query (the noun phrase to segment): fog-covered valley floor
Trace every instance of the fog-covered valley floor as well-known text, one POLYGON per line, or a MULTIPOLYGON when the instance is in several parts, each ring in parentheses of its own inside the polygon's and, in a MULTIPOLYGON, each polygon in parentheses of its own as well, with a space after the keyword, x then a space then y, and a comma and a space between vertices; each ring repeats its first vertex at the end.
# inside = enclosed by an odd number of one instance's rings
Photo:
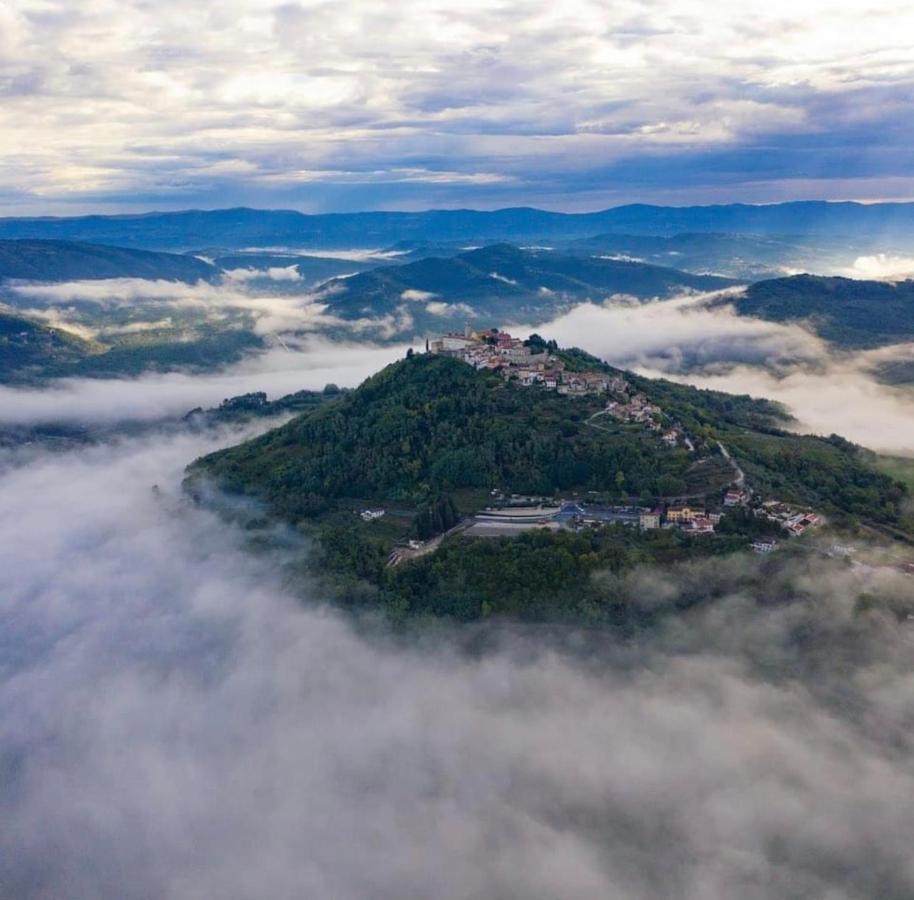
MULTIPOLYGON (((559 897, 568 898, 909 898, 914 892, 909 836, 914 825, 912 626, 914 591, 901 574, 855 574, 835 562, 777 567, 760 597, 747 573, 764 564, 755 557, 631 576, 630 593, 648 606, 701 586, 718 599, 631 643, 546 629, 489 628, 402 637, 355 625, 326 604, 320 590, 286 576, 285 556, 306 550, 300 544, 253 554, 241 532, 181 499, 182 468, 197 455, 240 437, 239 432, 151 433, 56 453, 34 446, 6 452, 0 477, 0 847, 0 896, 21 898, 470 898, 559 897), (891 597, 894 609, 854 614, 863 597, 891 597)), ((195 405, 215 388, 202 381, 198 400, 181 393, 180 404, 195 405)), ((80 414, 103 413, 105 397, 80 414)), ((347 382, 338 357, 334 381, 347 382)))

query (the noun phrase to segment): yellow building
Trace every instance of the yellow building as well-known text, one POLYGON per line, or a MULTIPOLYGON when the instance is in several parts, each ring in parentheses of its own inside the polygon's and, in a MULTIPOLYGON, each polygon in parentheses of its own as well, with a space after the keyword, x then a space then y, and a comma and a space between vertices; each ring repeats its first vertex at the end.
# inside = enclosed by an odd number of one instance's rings
POLYGON ((666 512, 666 518, 668 522, 677 523, 691 522, 697 517, 705 517, 705 511, 687 506, 674 506, 668 508, 666 512))

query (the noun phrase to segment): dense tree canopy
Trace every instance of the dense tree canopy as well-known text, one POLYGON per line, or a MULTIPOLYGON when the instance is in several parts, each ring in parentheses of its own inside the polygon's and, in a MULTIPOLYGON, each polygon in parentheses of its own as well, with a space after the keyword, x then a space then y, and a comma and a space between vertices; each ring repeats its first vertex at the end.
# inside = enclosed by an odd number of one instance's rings
MULTIPOLYGON (((906 487, 872 467, 857 447, 842 439, 802 436, 784 432, 785 416, 777 404, 626 375, 632 386, 662 408, 665 419, 683 426, 696 445, 695 452, 664 446, 656 432, 601 416, 597 428, 588 420, 605 406, 605 396, 569 397, 535 387, 524 387, 449 358, 416 354, 381 371, 351 393, 313 395, 299 401, 310 411, 261 437, 202 459, 191 468, 190 481, 213 477, 223 488, 261 498, 273 512, 316 533, 321 549, 321 568, 349 601, 379 603, 396 615, 431 614, 470 619, 494 614, 629 623, 632 609, 592 579, 596 572, 618 572, 640 563, 672 563, 747 547, 750 540, 777 530, 764 517, 745 510, 729 513, 713 537, 693 538, 677 530, 645 532, 620 526, 574 532, 532 531, 515 538, 448 537, 435 552, 391 568, 386 565, 393 545, 409 536, 427 539, 450 529, 465 511, 486 503, 490 489, 552 497, 574 490, 643 498, 643 502, 690 490, 714 503, 735 472, 719 448, 724 442, 760 496, 809 506, 844 524, 867 523, 901 535, 912 530, 904 517, 906 487), (388 506, 388 516, 366 523, 354 514, 364 502, 388 506)), ((569 369, 611 369, 580 350, 557 351, 569 369)), ((257 396, 238 401, 259 404, 257 396)))
POLYGON ((619 426, 609 431, 588 426, 586 419, 604 407, 605 399, 590 397, 572 399, 539 389, 504 383, 498 375, 478 373, 461 361, 419 354, 386 368, 343 399, 255 440, 208 457, 202 466, 228 488, 261 496, 289 518, 312 515, 327 509, 329 502, 342 498, 364 498, 421 505, 441 493, 463 488, 493 489, 542 495, 575 489, 638 494, 659 492, 664 485, 679 485, 692 462, 686 450, 663 448, 656 436, 638 427, 619 426))

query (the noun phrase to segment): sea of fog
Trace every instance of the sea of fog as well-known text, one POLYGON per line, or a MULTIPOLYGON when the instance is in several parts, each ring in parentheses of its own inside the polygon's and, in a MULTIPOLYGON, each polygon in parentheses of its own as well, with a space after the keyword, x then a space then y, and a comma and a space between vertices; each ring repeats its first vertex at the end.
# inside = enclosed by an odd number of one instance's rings
MULTIPOLYGON (((60 451, 33 445, 1 451, 0 476, 0 897, 84 900, 150 898, 508 898, 527 897, 740 900, 910 898, 914 891, 909 835, 914 827, 914 620, 876 611, 860 616, 860 600, 875 592, 914 612, 914 586, 901 574, 853 571, 828 561, 781 565, 758 598, 745 575, 763 562, 752 556, 630 575, 629 591, 647 606, 708 584, 720 598, 628 643, 559 629, 490 625, 393 635, 382 622, 354 622, 334 609, 320 589, 285 564, 310 552, 301 538, 278 530, 274 549, 252 551, 243 532, 185 500, 179 486, 187 462, 252 433, 235 429, 193 433, 151 426, 143 434, 60 451)), ((863 356, 831 359, 821 343, 800 329, 745 320, 685 298, 666 304, 585 305, 536 330, 629 367, 786 401, 804 426, 899 452, 914 452, 909 396, 874 384, 863 356)), ((313 336, 214 374, 62 381, 48 388, 0 388, 0 423, 153 421, 254 389, 278 395, 331 382, 349 387, 404 353, 407 345, 333 344, 313 336)))
MULTIPOLYGON (((837 433, 873 449, 898 454, 914 454, 914 391, 882 385, 873 374, 875 364, 892 358, 911 359, 914 346, 905 345, 880 351, 839 354, 802 327, 740 317, 728 306, 712 305, 700 294, 662 302, 641 302, 619 298, 604 304, 584 303, 548 323, 508 325, 518 335, 540 332, 566 346, 578 346, 618 366, 720 390, 781 400, 796 418, 795 430, 824 434, 837 433)), ((353 387, 388 363, 402 357, 411 344, 420 350, 424 339, 417 335, 392 343, 370 343, 354 334, 349 341, 332 342, 316 333, 293 336, 271 331, 272 349, 217 372, 198 376, 180 372, 111 379, 59 379, 48 387, 33 389, 0 385, 0 423, 99 420, 152 420, 181 414, 196 406, 213 406, 226 397, 261 389, 273 398, 301 389, 319 389, 328 383, 353 387)), ((235 294, 208 286, 187 288, 188 292, 203 291, 207 303, 236 303, 235 294)), ((271 299, 258 321, 273 328, 289 322, 278 314, 271 299)), ((77 286, 57 286, 67 296, 87 290, 80 282, 77 286)), ((307 309, 283 298, 294 305, 294 316, 308 316, 307 309)), ((151 290, 132 286, 131 298, 151 290)))
MULTIPOLYGON (((414 311, 421 307, 438 315, 453 311, 446 302, 421 292, 404 292, 402 310, 396 315, 345 322, 329 315, 321 289, 278 295, 234 277, 221 284, 180 284, 131 278, 46 284, 21 282, 13 287, 20 304, 58 325, 73 327, 73 302, 106 307, 132 307, 144 303, 164 315, 189 310, 215 318, 241 312, 251 317, 254 331, 268 340, 272 349, 214 374, 194 376, 179 372, 126 379, 61 379, 51 388, 32 390, 0 386, 0 422, 77 421, 86 416, 104 420, 152 419, 179 414, 195 406, 209 406, 249 390, 265 390, 272 398, 303 388, 320 388, 330 382, 350 387, 403 354, 411 343, 420 350, 426 336, 414 334, 414 311), (350 341, 331 342, 320 335, 327 325, 351 334, 350 341), (370 333, 386 335, 385 343, 371 343, 365 338, 370 333)), ((740 317, 724 302, 734 288, 708 295, 690 294, 672 300, 644 302, 618 295, 602 303, 582 303, 552 321, 538 325, 502 323, 521 336, 537 331, 566 346, 577 345, 616 365, 726 391, 767 397, 783 402, 796 418, 796 430, 826 434, 837 432, 872 449, 905 455, 914 451, 914 392, 880 384, 873 375, 874 364, 892 357, 911 359, 914 345, 874 352, 838 353, 801 326, 740 317)), ((909 260, 883 255, 858 258, 856 265, 896 268, 909 260)))
MULTIPOLYGON (((0 896, 20 898, 340 898, 658 898, 910 897, 914 889, 909 837, 914 824, 912 625, 882 614, 853 615, 868 578, 829 567, 781 571, 778 596, 805 595, 804 603, 758 607, 743 584, 750 557, 681 571, 635 573, 635 592, 646 603, 713 579, 722 599, 626 646, 608 637, 597 650, 564 631, 493 628, 483 652, 460 631, 399 637, 354 624, 328 606, 317 588, 286 579, 284 561, 308 548, 281 538, 275 551, 251 553, 242 533, 181 498, 182 467, 197 455, 239 438, 239 433, 150 434, 65 452, 26 448, 3 457, 0 487, 0 896)), ((914 608, 911 585, 898 574, 878 587, 914 608)))
POLYGON ((65 378, 40 388, 0 386, 0 424, 30 424, 48 422, 86 422, 152 421, 167 416, 179 416, 193 408, 217 406, 223 399, 252 391, 264 391, 273 399, 302 389, 319 390, 332 383, 340 387, 353 387, 388 364, 404 355, 409 345, 385 345, 334 343, 313 336, 293 345, 277 347, 219 371, 206 374, 191 374, 184 372, 156 373, 133 378, 65 378))
MULTIPOLYGON (((332 383, 350 387, 406 352, 407 344, 331 343, 312 333, 217 373, 63 380, 43 388, 0 387, 0 423, 146 421, 147 431, 61 452, 32 445, 2 451, 0 475, 0 896, 20 898, 301 898, 678 898, 909 898, 914 892, 908 836, 914 823, 912 624, 881 613, 854 614, 862 596, 875 590, 914 610, 914 587, 902 576, 853 573, 826 561, 773 574, 779 604, 755 597, 744 575, 762 563, 754 557, 630 576, 643 603, 665 602, 700 585, 720 598, 630 643, 555 629, 491 625, 398 635, 339 614, 312 582, 289 578, 287 563, 310 552, 301 538, 277 530, 274 549, 251 551, 242 532, 187 502, 179 489, 184 466, 201 454, 241 439, 247 431, 180 432, 154 423, 253 389, 275 396, 332 383)), ((756 322, 684 297, 665 304, 583 305, 537 331, 627 367, 786 401, 803 426, 905 453, 914 450, 910 399, 873 382, 865 358, 830 359, 823 345, 800 328, 756 322)))

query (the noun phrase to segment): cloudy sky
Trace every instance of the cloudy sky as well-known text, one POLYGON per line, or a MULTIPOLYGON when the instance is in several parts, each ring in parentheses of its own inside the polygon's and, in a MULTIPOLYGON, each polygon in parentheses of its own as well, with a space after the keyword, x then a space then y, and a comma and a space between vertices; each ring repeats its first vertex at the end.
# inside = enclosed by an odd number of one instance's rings
POLYGON ((567 0, 561 4, 532 0, 362 0, 271 3, 264 0, 81 0, 8 0, 0 9, 0 210, 11 215, 243 204, 316 210, 529 204, 559 209, 589 209, 638 200, 661 202, 773 201, 792 198, 907 199, 914 195, 911 167, 914 7, 903 1, 771 0, 752 9, 724 0, 567 0))

